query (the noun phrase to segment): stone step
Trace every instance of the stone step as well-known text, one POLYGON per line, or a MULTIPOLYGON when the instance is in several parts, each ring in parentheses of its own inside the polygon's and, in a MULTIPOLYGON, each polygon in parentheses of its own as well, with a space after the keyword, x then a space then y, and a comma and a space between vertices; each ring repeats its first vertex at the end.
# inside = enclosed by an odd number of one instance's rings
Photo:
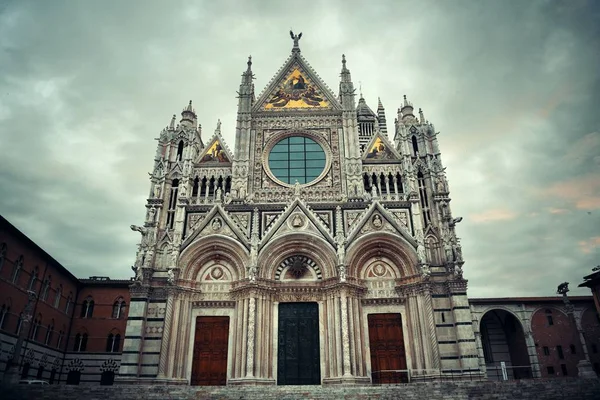
POLYGON ((0 400, 20 400, 24 399, 49 400, 59 399, 64 400, 147 400, 186 399, 202 400, 206 399, 229 400, 264 400, 327 399, 360 400, 383 399, 424 400, 465 400, 469 399, 498 400, 600 400, 600 379, 563 378, 561 379, 545 379, 502 382, 478 381, 416 383, 407 384, 372 386, 232 386, 210 387, 131 385, 101 386, 82 385, 78 386, 56 385, 42 386, 26 385, 0 386, 0 400))

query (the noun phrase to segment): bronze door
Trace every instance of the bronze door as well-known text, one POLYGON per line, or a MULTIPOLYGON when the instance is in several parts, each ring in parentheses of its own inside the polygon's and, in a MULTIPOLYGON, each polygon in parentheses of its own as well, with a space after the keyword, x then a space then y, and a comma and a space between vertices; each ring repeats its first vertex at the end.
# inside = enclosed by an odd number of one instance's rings
POLYGON ((196 323, 191 380, 191 385, 209 386, 218 385, 226 385, 227 375, 228 331, 229 331, 229 317, 199 317, 196 318, 196 323))
POLYGON ((403 340, 402 321, 400 314, 370 314, 368 317, 369 337, 371 360, 372 382, 378 384, 405 382, 407 381, 407 375, 406 371, 401 372, 398 370, 406 370, 406 358, 403 340))
POLYGON ((320 370, 320 359, 318 303, 281 303, 279 307, 278 346, 278 358, 277 377, 279 385, 317 385, 321 383, 320 370))

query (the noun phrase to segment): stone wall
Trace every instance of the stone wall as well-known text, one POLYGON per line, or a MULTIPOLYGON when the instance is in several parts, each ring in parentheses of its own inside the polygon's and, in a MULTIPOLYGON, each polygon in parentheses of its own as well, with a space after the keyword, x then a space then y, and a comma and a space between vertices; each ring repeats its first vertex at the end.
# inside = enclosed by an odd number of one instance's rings
POLYGON ((19 400, 23 399, 52 400, 59 398, 66 400, 82 399, 93 400, 110 398, 112 400, 161 399, 255 399, 266 400, 270 399, 287 400, 302 398, 319 399, 415 399, 436 399, 459 400, 473 399, 516 400, 565 400, 594 400, 600 398, 600 380, 588 380, 572 378, 547 379, 501 382, 477 381, 419 383, 401 385, 371 386, 276 386, 267 388, 259 386, 231 387, 147 386, 26 386, 0 386, 3 400, 19 400))

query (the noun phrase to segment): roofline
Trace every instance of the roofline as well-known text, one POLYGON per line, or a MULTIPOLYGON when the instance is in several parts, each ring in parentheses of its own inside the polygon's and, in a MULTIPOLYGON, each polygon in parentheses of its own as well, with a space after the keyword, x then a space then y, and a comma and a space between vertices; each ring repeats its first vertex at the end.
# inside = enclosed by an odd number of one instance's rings
POLYGON ((110 279, 105 281, 91 280, 87 278, 78 278, 47 252, 9 221, 0 214, 0 227, 10 230, 14 235, 39 251, 46 260, 70 278, 75 281, 77 285, 105 285, 128 286, 132 283, 131 280, 110 279))
POLYGON ((14 225, 0 214, 0 225, 9 229, 23 240, 36 249, 41 252, 43 256, 59 269, 75 281, 79 282, 80 280, 75 276, 65 267, 42 248, 14 225))
MULTIPOLYGON (((552 297, 548 296, 546 297, 512 297, 490 298, 469 298, 469 303, 490 303, 507 302, 516 303, 514 302, 523 303, 551 302, 563 302, 563 296, 554 296, 552 297)), ((580 302, 589 301, 593 302, 593 296, 569 296, 568 299, 572 302, 580 302)))

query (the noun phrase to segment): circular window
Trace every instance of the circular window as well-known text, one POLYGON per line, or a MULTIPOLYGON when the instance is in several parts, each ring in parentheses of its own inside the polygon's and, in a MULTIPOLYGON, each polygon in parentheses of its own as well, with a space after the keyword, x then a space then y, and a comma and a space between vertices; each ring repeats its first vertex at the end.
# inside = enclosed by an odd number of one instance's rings
POLYGON ((320 144, 310 138, 302 136, 292 136, 283 139, 276 143, 269 152, 268 161, 269 170, 275 178, 284 183, 289 185, 293 185, 297 182, 300 184, 307 184, 316 180, 324 171, 326 164, 326 157, 325 152, 320 144))

